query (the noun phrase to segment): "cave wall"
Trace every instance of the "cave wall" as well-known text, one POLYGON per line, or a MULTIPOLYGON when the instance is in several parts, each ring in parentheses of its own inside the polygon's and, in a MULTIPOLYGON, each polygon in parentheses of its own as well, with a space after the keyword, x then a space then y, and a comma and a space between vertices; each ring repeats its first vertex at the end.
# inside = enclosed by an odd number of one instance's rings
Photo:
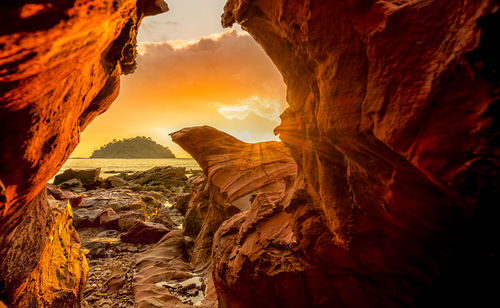
POLYGON ((85 259, 82 254, 76 259, 67 255, 52 264, 46 259, 72 248, 79 255, 78 240, 61 241, 61 246, 52 245, 55 230, 65 230, 70 234, 74 231, 71 222, 71 215, 60 215, 48 205, 43 190, 46 183, 59 169, 79 142, 80 132, 99 114, 105 111, 118 94, 120 74, 132 72, 135 67, 135 49, 137 29, 143 16, 156 14, 168 10, 163 0, 140 0, 102 1, 92 0, 24 1, 3 1, 0 5, 1 18, 0 25, 0 131, 0 233, 0 300, 10 305, 52 306, 77 305, 80 285, 86 280, 85 259), (64 275, 58 273, 58 266, 67 268, 68 281, 73 281, 73 299, 65 299, 67 295, 57 285, 64 275))
POLYGON ((498 248, 494 235, 499 191, 498 100, 498 49, 493 43, 498 34, 498 3, 494 1, 319 1, 300 1, 228 0, 222 20, 224 26, 240 23, 267 52, 285 78, 289 108, 282 114, 282 122, 275 131, 290 149, 299 167, 297 186, 287 192, 291 198, 282 205, 288 215, 299 247, 291 252, 301 266, 276 272, 272 267, 289 262, 261 251, 243 251, 238 248, 251 245, 252 236, 223 235, 224 223, 213 244, 221 253, 214 255, 216 287, 223 307, 288 306, 292 307, 331 306, 407 306, 443 302, 481 301, 493 297, 485 277, 494 277, 486 264, 491 265, 498 248))

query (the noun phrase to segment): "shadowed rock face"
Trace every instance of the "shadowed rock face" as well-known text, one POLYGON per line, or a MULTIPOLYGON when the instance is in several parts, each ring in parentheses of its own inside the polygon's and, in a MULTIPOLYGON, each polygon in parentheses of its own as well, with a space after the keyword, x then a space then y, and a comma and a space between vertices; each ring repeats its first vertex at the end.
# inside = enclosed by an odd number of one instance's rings
POLYGON ((5 1, 0 4, 1 17, 0 26, 0 127, 2 136, 0 142, 0 253, 0 300, 8 304, 18 301, 20 297, 30 299, 29 305, 40 307, 47 304, 56 307, 78 303, 80 280, 84 281, 85 274, 77 274, 79 264, 71 264, 82 260, 63 258, 52 264, 46 259, 50 256, 49 249, 55 255, 70 247, 51 246, 51 231, 58 228, 55 223, 72 233, 71 219, 64 215, 56 220, 43 196, 39 195, 47 181, 56 173, 78 143, 80 132, 99 114, 105 111, 116 97, 119 90, 119 74, 132 72, 135 66, 135 38, 140 21, 144 14, 154 14, 168 10, 164 1, 143 0, 103 1, 24 1, 5 1), (42 293, 37 291, 57 282, 63 274, 51 275, 58 267, 67 268, 69 276, 74 277, 70 299, 56 288, 47 288, 42 293))
MULTIPOLYGON (((452 294, 452 301, 471 300, 477 294, 488 294, 487 284, 475 285, 470 281, 485 281, 488 264, 492 264, 497 246, 491 234, 498 198, 499 188, 498 139, 498 61, 494 55, 493 36, 498 34, 499 15, 494 1, 464 1, 459 4, 443 1, 300 1, 228 0, 223 17, 225 27, 238 21, 266 51, 283 75, 288 88, 287 98, 290 106, 282 116, 282 124, 276 129, 299 165, 298 182, 281 204, 285 212, 266 220, 253 222, 253 232, 242 235, 244 226, 255 220, 249 215, 238 215, 222 225, 214 239, 215 281, 222 307, 275 307, 392 306, 436 303, 452 294), (285 239, 283 253, 269 253, 262 243, 262 234, 268 234, 268 242, 275 241, 286 227, 285 221, 289 222, 297 241, 295 246, 285 239)), ((256 200, 251 209, 269 208, 256 200)))

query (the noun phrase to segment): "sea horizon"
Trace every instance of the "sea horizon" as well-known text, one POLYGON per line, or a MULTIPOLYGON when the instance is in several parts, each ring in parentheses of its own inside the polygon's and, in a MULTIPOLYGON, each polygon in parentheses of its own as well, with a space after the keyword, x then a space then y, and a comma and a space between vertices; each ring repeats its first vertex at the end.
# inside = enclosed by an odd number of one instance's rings
POLYGON ((124 172, 131 172, 144 171, 156 167, 170 166, 177 167, 183 167, 187 170, 201 170, 201 168, 193 158, 82 158, 74 157, 68 159, 61 168, 58 173, 59 174, 68 169, 90 169, 101 168, 101 177, 105 178, 114 175, 124 172))

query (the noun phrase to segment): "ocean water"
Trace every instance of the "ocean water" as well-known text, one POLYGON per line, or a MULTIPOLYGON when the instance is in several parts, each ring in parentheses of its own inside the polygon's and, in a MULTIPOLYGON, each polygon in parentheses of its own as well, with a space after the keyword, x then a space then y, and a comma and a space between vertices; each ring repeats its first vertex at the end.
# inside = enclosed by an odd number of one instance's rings
POLYGON ((76 158, 70 158, 65 163, 58 173, 62 173, 65 169, 84 169, 101 168, 101 177, 103 178, 123 172, 130 171, 143 171, 159 166, 165 166, 184 167, 188 170, 202 170, 194 159, 190 158, 180 158, 158 159, 98 159, 76 158))

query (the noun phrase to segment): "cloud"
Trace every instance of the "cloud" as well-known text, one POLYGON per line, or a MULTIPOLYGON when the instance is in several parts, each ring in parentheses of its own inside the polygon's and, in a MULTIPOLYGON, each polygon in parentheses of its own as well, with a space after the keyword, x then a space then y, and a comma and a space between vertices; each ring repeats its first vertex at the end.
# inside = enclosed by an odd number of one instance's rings
POLYGON ((232 30, 219 34, 213 35, 194 40, 180 40, 160 42, 139 43, 138 68, 134 74, 122 76, 120 95, 107 112, 97 118, 87 129, 82 136, 82 145, 78 148, 80 156, 109 139, 128 137, 136 135, 147 135, 175 149, 168 136, 168 132, 195 125, 210 125, 227 132, 233 132, 251 142, 273 139, 272 130, 279 122, 279 114, 286 108, 285 87, 281 75, 269 58, 261 48, 249 35, 232 30))
POLYGON ((218 101, 223 98, 222 103, 234 104, 240 100, 258 96, 268 99, 272 99, 284 104, 284 85, 281 76, 268 57, 249 35, 232 30, 223 33, 188 41, 179 40, 160 43, 143 43, 139 44, 138 68, 135 74, 123 78, 123 85, 130 94, 143 97, 155 95, 160 97, 164 100, 218 101))
POLYGON ((234 105, 228 105, 218 104, 218 112, 228 119, 238 119, 242 120, 248 117, 249 114, 253 112, 257 115, 275 122, 279 123, 280 119, 279 117, 282 111, 282 104, 280 101, 272 100, 255 96, 240 101, 234 105))

